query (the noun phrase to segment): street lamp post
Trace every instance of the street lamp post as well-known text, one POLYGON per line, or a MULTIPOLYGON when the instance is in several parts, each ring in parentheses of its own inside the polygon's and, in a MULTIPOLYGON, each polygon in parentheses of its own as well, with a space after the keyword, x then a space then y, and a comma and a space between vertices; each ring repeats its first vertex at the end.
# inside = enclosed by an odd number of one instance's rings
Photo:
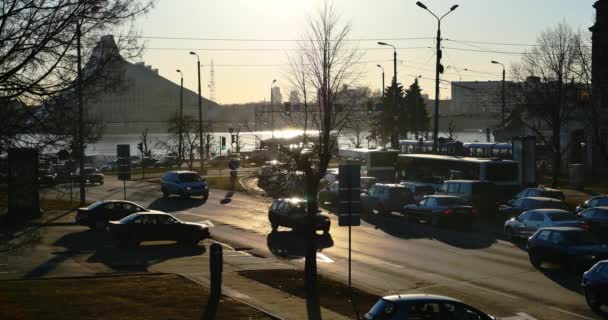
POLYGON ((506 98, 506 91, 505 93, 506 88, 505 83, 506 85, 506 72, 504 64, 500 63, 500 62, 492 60, 491 63, 501 65, 503 70, 502 73, 502 102, 501 111, 502 127, 506 126, 505 125, 505 118, 506 98))
POLYGON ((273 80, 270 87, 270 106, 271 124, 271 138, 274 139, 274 135, 275 125, 274 118, 273 99, 273 93, 272 91, 274 83, 276 83, 276 79, 273 79, 273 80))
POLYGON ((439 90, 440 92, 439 84, 440 78, 439 80, 440 73, 443 73, 443 67, 441 64, 442 51, 441 50, 441 20, 450 13, 456 9, 460 5, 453 5, 447 13, 440 17, 436 15, 425 5, 422 2, 418 1, 416 5, 427 11, 434 16, 437 20, 436 50, 436 66, 435 97, 434 116, 433 147, 433 152, 437 152, 438 140, 439 114, 439 90))
POLYGON ((382 97, 384 97, 385 85, 385 75, 384 68, 379 64, 378 63, 377 67, 381 68, 382 72, 382 97))
POLYGON ((183 74, 181 70, 177 68, 176 73, 177 71, 180 75, 180 89, 179 110, 179 138, 178 155, 180 162, 183 158, 183 74))
POLYGON ((394 57, 393 61, 394 69, 393 84, 392 82, 393 88, 393 105, 392 112, 394 124, 393 133, 391 136, 391 146, 394 150, 399 148, 398 133, 398 125, 397 121, 398 117, 397 96, 397 56, 396 47, 390 44, 383 42, 378 42, 378 45, 389 46, 393 48, 394 52, 394 57))
POLYGON ((199 147, 200 167, 200 171, 203 175, 203 147, 202 113, 202 105, 201 82, 201 75, 200 58, 198 54, 192 51, 191 50, 190 55, 195 55, 197 58, 197 63, 198 85, 198 102, 199 124, 199 147))

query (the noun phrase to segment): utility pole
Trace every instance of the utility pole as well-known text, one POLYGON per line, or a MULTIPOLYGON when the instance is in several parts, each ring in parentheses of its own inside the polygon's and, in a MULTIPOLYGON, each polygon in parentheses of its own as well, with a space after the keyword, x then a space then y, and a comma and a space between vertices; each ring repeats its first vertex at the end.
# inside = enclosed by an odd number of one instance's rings
POLYGON ((199 146, 200 168, 200 173, 204 175, 204 164, 203 166, 204 160, 203 145, 202 112, 202 104, 201 81, 201 73, 200 58, 198 54, 192 51, 189 54, 197 56, 197 63, 198 85, 198 103, 199 125, 199 146))
POLYGON ((490 62, 492 63, 501 65, 503 70, 502 71, 502 95, 501 118, 502 120, 501 122, 503 129, 505 125, 505 118, 506 98, 506 91, 505 93, 506 87, 506 72, 504 64, 494 60, 490 62))
POLYGON ((77 77, 76 86, 78 105, 78 139, 79 173, 80 202, 80 206, 84 205, 86 201, 86 196, 84 168, 85 155, 84 150, 84 130, 83 99, 82 76, 81 35, 81 22, 79 17, 76 27, 77 27, 76 33, 77 47, 77 77))
POLYGON ((276 81, 276 79, 273 79, 273 80, 270 87, 270 106, 271 124, 271 138, 274 139, 274 135, 275 125, 274 118, 273 99, 273 91, 272 93, 273 86, 276 81))
POLYGON ((399 149, 398 132, 399 129, 398 120, 399 109, 397 105, 398 101, 397 96, 397 56, 396 47, 390 44, 383 42, 378 42, 379 45, 388 46, 392 47, 394 51, 394 57, 393 61, 394 69, 393 84, 392 82, 393 90, 393 106, 392 110, 393 124, 393 132, 391 135, 391 148, 395 149, 399 149))
POLYGON ((176 72, 180 73, 180 92, 179 105, 180 103, 179 110, 179 136, 178 157, 180 162, 183 158, 183 74, 181 70, 177 68, 176 72))
POLYGON ((437 20, 436 50, 436 61, 435 98, 434 115, 433 146, 433 152, 437 152, 438 148, 438 138, 439 116, 439 102, 440 90, 439 86, 440 78, 440 74, 444 72, 444 68, 441 64, 442 53, 441 48, 441 20, 450 13, 460 6, 459 5, 455 5, 451 7, 449 11, 440 17, 436 15, 425 5, 422 2, 418 1, 416 5, 432 14, 437 20))
POLYGON ((384 99, 385 83, 385 75, 384 68, 379 64, 378 63, 377 67, 381 68, 382 72, 382 96, 384 99))

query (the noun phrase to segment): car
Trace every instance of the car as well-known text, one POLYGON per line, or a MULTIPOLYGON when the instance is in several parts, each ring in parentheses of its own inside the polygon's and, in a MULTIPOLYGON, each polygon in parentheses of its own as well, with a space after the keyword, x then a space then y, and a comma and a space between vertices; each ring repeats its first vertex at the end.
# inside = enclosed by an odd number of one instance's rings
POLYGON ((446 224, 463 223, 468 226, 473 222, 477 215, 477 210, 471 206, 464 200, 457 196, 441 195, 429 195, 422 198, 418 203, 404 206, 403 213, 408 219, 413 218, 419 221, 422 220, 429 222, 434 226, 446 224))
POLYGON ((401 294, 383 297, 365 314, 364 319, 369 320, 434 319, 464 319, 487 320, 495 320, 495 318, 477 309, 458 300, 444 296, 424 294, 401 294))
POLYGON ((608 245, 600 243, 598 240, 590 231, 579 228, 571 227, 550 227, 546 228, 541 228, 528 239, 527 248, 530 262, 535 267, 539 268, 544 261, 558 263, 576 273, 582 270, 585 270, 598 261, 603 260, 608 258, 608 245))
POLYGON ((431 195, 435 193, 435 188, 431 185, 422 183, 414 182, 402 181, 398 184, 400 184, 406 187, 412 192, 414 199, 414 200, 418 201, 422 199, 423 197, 427 195, 431 195))
POLYGON ((107 228, 121 245, 138 245, 144 241, 175 241, 180 244, 188 244, 195 245, 205 238, 210 237, 209 224, 203 223, 186 222, 181 220, 170 214, 158 211, 153 212, 142 212, 134 213, 118 221, 110 221, 107 228))
POLYGON ((166 157, 154 163, 154 167, 161 168, 161 167, 165 167, 167 168, 177 166, 178 162, 176 157, 173 157, 169 156, 171 157, 166 157))
POLYGON ((520 198, 529 197, 544 197, 557 199, 563 201, 565 200, 565 196, 563 192, 557 189, 550 188, 544 187, 540 187, 536 188, 527 188, 521 191, 514 196, 515 200, 520 198))
POLYGON ((208 185, 206 179, 200 177, 196 172, 190 171, 171 171, 164 173, 161 179, 161 191, 165 199, 172 194, 178 195, 183 197, 196 196, 202 196, 205 201, 208 199, 209 193, 208 185))
POLYGON ((497 210, 497 205, 499 196, 495 183, 473 180, 446 180, 438 193, 439 194, 450 195, 457 196, 465 200, 478 210, 480 216, 494 216, 497 210))
POLYGON ((499 214, 504 217, 513 217, 517 216, 526 211, 537 209, 541 209, 545 208, 552 209, 559 209, 569 211, 568 207, 563 201, 551 198, 541 197, 525 197, 515 200, 511 200, 505 205, 499 206, 499 214))
POLYGON ((240 158, 236 155, 218 155, 214 156, 208 160, 207 160, 205 164, 209 166, 223 167, 228 168, 228 162, 233 159, 239 160, 240 162, 240 158))
MULTIPOLYGON (((321 189, 318 194, 318 200, 320 204, 329 203, 336 204, 337 202, 339 190, 339 181, 334 181, 327 186, 321 189)), ((377 179, 373 177, 360 177, 360 188, 363 192, 367 190, 376 183, 377 179)))
POLYGON ((86 207, 78 208, 75 220, 77 224, 90 227, 92 229, 101 230, 105 230, 110 220, 119 220, 131 214, 139 212, 153 212, 131 201, 119 200, 101 200, 103 201, 98 201, 86 207))
MULTIPOLYGON (((104 183, 105 178, 104 176, 97 168, 93 167, 84 167, 83 174, 84 172, 85 182, 88 183, 93 184, 97 183, 101 185, 105 184, 104 183)), ((73 173, 72 177, 74 181, 78 181, 79 177, 79 169, 78 169, 73 173)))
POLYGON ((603 306, 608 306, 608 260, 598 261, 594 266, 584 273, 582 279, 582 286, 588 306, 594 311, 598 311, 603 306))
POLYGON ((557 226, 570 226, 588 229, 589 225, 579 219, 573 214, 568 211, 557 209, 533 209, 525 212, 516 217, 507 220, 504 225, 504 231, 505 239, 509 241, 521 238, 527 238, 536 232, 539 228, 557 226))
MULTIPOLYGON (((273 231, 277 230, 279 226, 287 227, 296 230, 304 228, 308 221, 306 210, 306 206, 307 202, 301 198, 281 198, 273 200, 268 212, 268 217, 273 231)), ((329 233, 331 222, 329 217, 320 213, 320 211, 316 213, 315 224, 315 230, 321 230, 325 233, 329 233)))
POLYGON ((371 213, 375 211, 380 214, 387 214, 393 212, 397 212, 401 213, 405 205, 412 204, 415 202, 412 194, 410 190, 404 186, 399 184, 390 184, 378 183, 370 187, 369 191, 361 194, 361 204, 364 213, 371 213))
POLYGON ((40 185, 44 185, 51 186, 56 184, 57 182, 57 174, 53 172, 49 169, 38 169, 38 181, 40 185))
POLYGON ((579 213, 578 216, 585 222, 589 225, 591 231, 595 233, 599 236, 608 237, 608 206, 599 206, 597 207, 589 208, 579 213))
POLYGON ((595 196, 576 207, 576 213, 578 213, 590 208, 601 206, 608 206, 608 196, 604 195, 605 196, 595 196))

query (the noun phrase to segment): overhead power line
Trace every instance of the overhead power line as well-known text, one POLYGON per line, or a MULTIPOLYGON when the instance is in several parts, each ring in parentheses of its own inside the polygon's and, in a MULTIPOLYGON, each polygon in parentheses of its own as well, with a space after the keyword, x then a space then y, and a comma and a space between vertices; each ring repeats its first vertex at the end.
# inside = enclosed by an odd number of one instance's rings
MULTIPOLYGON (((223 41, 246 42, 307 42, 310 40, 304 39, 273 39, 251 38, 214 38, 192 37, 182 37, 160 36, 130 36, 133 38, 147 39, 164 40, 177 40, 200 41, 223 41)), ((432 37, 410 37, 388 38, 379 37, 377 38, 353 38, 343 39, 343 41, 400 41, 423 40, 432 40, 432 37)))

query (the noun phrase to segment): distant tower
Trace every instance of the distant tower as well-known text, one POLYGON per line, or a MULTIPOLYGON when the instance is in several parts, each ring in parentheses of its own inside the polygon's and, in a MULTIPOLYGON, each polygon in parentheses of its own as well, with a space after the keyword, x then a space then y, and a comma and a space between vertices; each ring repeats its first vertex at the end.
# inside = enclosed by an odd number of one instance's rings
POLYGON ((208 87, 209 87, 209 94, 210 100, 215 101, 216 101, 216 86, 214 72, 214 66, 213 59, 211 59, 210 68, 210 75, 209 79, 210 79, 208 87))

